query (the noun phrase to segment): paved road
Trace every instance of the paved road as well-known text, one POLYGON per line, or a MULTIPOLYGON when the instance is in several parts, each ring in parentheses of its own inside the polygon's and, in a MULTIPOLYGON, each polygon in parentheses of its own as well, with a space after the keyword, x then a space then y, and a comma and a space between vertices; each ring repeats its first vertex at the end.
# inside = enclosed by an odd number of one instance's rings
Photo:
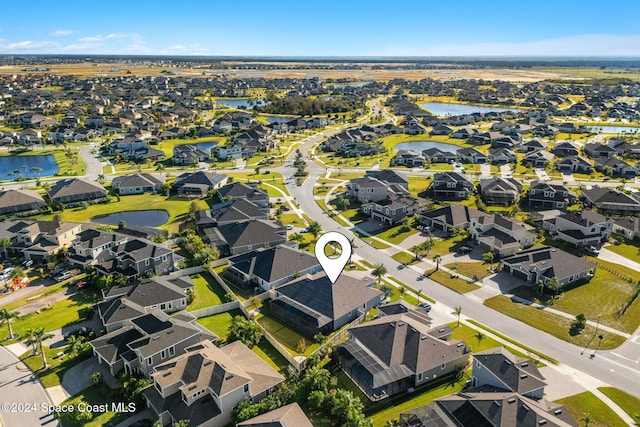
MULTIPOLYGON (((507 335, 515 338, 526 345, 539 350, 577 370, 592 376, 606 383, 640 397, 640 366, 637 361, 640 356, 640 336, 634 335, 629 342, 620 348, 613 351, 599 351, 595 357, 590 357, 591 352, 582 353, 582 348, 556 338, 485 306, 464 295, 459 294, 429 279, 416 280, 419 273, 410 268, 398 269, 400 264, 382 252, 377 250, 329 217, 316 203, 311 193, 315 180, 308 179, 302 186, 298 187, 293 183, 288 183, 288 189, 305 213, 319 222, 325 231, 340 231, 349 238, 355 238, 356 252, 359 257, 383 263, 387 269, 394 277, 436 299, 439 303, 451 308, 460 305, 463 309, 463 314, 507 335)), ((310 174, 316 176, 325 171, 315 164, 308 162, 310 174)), ((300 149, 303 153, 309 151, 314 140, 304 144, 300 149)), ((293 174, 293 168, 281 168, 285 176, 293 174)))
POLYGON ((57 426, 58 422, 41 407, 43 403, 50 405, 50 400, 41 384, 30 370, 23 368, 19 371, 19 360, 5 348, 0 346, 0 387, 2 391, 2 407, 0 411, 0 420, 2 425, 7 427, 18 426, 57 426), (29 403, 29 410, 18 411, 22 405, 29 403), (6 403, 16 403, 15 407, 6 408, 6 403), (34 408, 30 404, 35 404, 36 412, 30 411, 34 408))

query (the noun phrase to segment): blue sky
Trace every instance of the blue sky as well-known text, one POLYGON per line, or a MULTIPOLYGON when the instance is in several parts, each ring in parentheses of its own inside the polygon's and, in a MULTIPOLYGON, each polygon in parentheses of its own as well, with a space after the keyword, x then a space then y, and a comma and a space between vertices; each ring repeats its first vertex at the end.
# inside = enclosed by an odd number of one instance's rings
POLYGON ((509 1, 426 0, 418 1, 254 1, 119 1, 51 1, 31 0, 26 3, 17 1, 3 2, 0 20, 0 53, 27 54, 158 54, 183 55, 314 56, 640 56, 640 0, 626 0, 609 2, 545 0, 527 2, 509 1))

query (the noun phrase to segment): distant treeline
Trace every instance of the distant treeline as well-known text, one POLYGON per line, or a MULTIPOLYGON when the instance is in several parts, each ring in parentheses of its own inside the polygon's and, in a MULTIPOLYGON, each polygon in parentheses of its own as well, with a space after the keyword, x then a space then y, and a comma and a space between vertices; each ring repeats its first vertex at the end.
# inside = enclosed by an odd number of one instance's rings
POLYGON ((359 100, 341 98, 325 100, 320 98, 290 97, 286 97, 273 100, 265 106, 254 107, 254 109, 259 112, 274 114, 285 114, 298 115, 302 116, 349 112, 364 106, 363 102, 359 100))

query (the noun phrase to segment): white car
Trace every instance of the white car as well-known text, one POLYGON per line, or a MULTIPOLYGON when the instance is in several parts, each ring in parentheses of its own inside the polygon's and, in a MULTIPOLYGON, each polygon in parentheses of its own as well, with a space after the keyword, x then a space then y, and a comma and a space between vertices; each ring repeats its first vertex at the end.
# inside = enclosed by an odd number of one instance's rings
POLYGON ((10 267, 9 267, 1 271, 0 274, 0 279, 9 279, 14 268, 10 267))

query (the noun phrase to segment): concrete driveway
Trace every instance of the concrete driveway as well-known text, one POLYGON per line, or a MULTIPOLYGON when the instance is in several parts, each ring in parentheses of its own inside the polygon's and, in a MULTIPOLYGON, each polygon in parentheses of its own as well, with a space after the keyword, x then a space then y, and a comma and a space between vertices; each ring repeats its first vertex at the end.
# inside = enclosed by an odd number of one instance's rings
POLYGON ((103 375, 103 380, 110 388, 115 389, 120 387, 120 385, 116 379, 111 375, 106 365, 98 363, 98 360, 95 356, 90 358, 72 367, 64 374, 61 385, 69 395, 73 395, 81 391, 90 386, 90 377, 95 372, 101 372, 103 375))
POLYGON ((102 326, 98 316, 96 315, 91 319, 65 326, 62 328, 50 332, 55 336, 47 340, 44 341, 43 344, 52 348, 58 348, 63 347, 66 343, 63 337, 73 331, 78 330, 82 327, 86 327, 91 329, 98 334, 102 326))

